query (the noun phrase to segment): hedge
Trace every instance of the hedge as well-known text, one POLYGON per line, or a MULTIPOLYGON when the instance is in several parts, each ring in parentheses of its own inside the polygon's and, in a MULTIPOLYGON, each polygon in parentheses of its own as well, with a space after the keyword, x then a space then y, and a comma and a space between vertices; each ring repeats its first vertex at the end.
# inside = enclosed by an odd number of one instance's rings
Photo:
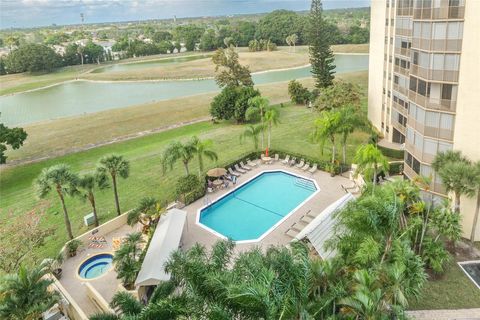
POLYGON ((381 149, 382 154, 387 157, 389 157, 395 159, 399 159, 403 160, 404 158, 404 150, 398 150, 389 148, 382 146, 377 146, 380 151, 381 149))

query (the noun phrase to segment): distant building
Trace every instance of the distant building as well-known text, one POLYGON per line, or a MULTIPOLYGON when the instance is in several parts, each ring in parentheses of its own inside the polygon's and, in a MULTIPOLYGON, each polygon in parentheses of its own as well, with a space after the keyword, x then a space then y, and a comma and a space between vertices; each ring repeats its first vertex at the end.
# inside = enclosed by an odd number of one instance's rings
MULTIPOLYGON (((371 2, 370 55, 368 98, 368 116, 377 129, 381 131, 387 141, 405 147, 404 173, 406 178, 412 179, 420 175, 433 178, 428 195, 437 198, 446 196, 445 189, 439 176, 433 171, 431 164, 437 153, 448 150, 458 150, 473 161, 480 161, 480 86, 479 82, 480 66, 478 59, 480 55, 480 0, 376 0, 371 2)), ((464 236, 469 237, 476 207, 476 198, 462 197, 462 220, 464 236)), ((480 240, 480 223, 476 231, 476 240, 480 240)))

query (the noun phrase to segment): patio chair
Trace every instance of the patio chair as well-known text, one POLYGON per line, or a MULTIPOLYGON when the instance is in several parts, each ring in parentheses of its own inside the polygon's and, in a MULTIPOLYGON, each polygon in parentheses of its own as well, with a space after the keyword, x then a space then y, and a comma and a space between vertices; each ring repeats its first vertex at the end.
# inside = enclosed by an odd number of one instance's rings
POLYGON ((286 155, 285 159, 284 160, 283 159, 281 163, 285 165, 287 165, 289 163, 290 159, 290 155, 286 155))
POLYGON ((249 166, 244 164, 242 160, 240 163, 240 167, 245 170, 249 170, 248 171, 252 170, 252 167, 249 166))
POLYGON ((234 171, 233 170, 230 166, 228 169, 228 171, 232 176, 239 177, 240 175, 240 174, 234 171))
POLYGON ((301 159, 300 163, 299 163, 295 166, 298 168, 302 168, 303 167, 305 163, 304 159, 301 159))
POLYGON ((310 166, 310 163, 306 163, 301 169, 304 171, 308 170, 310 166))
POLYGON ((289 161, 289 165, 291 166, 294 166, 296 163, 296 157, 294 157, 289 161))
POLYGON ((275 154, 274 159, 275 162, 279 161, 279 154, 275 154))
POLYGON ((246 161, 248 166, 255 167, 257 166, 257 163, 256 163, 252 161, 251 161, 248 157, 246 161))
POLYGON ((315 164, 313 164, 312 168, 311 168, 307 171, 312 174, 314 174, 317 170, 318 166, 315 162, 315 164))
POLYGON ((241 168, 240 168, 238 164, 235 164, 234 166, 236 171, 241 173, 243 174, 247 172, 247 171, 241 168))

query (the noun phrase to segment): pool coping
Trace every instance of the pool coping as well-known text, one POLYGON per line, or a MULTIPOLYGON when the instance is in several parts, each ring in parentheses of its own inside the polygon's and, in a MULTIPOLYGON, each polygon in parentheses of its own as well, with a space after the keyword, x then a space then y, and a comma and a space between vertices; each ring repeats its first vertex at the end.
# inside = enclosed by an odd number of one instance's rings
POLYGON ((475 286, 479 289, 480 289, 480 284, 477 284, 477 283, 470 275, 462 266, 462 265, 471 264, 480 264, 480 260, 468 260, 470 261, 465 261, 457 262, 457 263, 462 271, 463 271, 475 286))
POLYGON ((88 256, 81 261, 76 269, 76 271, 75 276, 81 281, 86 281, 88 282, 97 280, 107 275, 107 273, 113 270, 114 268, 113 257, 114 259, 114 252, 104 251, 106 252, 99 252, 92 255, 88 256), (83 264, 90 259, 100 255, 111 255, 112 257, 112 262, 110 268, 104 272, 104 273, 97 277, 89 279, 81 277, 80 274, 80 269, 83 264))
POLYGON ((198 226, 204 229, 218 237, 227 241, 229 238, 222 234, 208 227, 200 222, 201 211, 206 208, 216 203, 250 182, 255 179, 259 176, 265 173, 281 172, 300 178, 313 182, 317 190, 300 203, 281 219, 257 238, 255 239, 232 241, 237 244, 241 244, 256 243, 261 241, 278 227, 309 201, 318 194, 321 190, 318 184, 315 179, 309 178, 302 175, 285 170, 281 169, 275 169, 271 170, 262 170, 258 173, 249 179, 238 185, 234 188, 226 193, 218 197, 214 200, 204 205, 198 209, 195 222, 198 226))

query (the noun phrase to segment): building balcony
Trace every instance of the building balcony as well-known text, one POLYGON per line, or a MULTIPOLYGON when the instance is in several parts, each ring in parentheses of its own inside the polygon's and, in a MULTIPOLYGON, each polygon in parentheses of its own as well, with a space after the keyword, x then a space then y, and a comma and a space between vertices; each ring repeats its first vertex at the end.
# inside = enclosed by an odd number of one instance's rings
POLYGON ((456 112, 456 101, 452 100, 444 99, 432 99, 428 97, 423 96, 411 90, 408 90, 408 96, 411 101, 420 106, 427 109, 439 110, 443 111, 456 112))
POLYGON ((396 14, 398 16, 413 16, 413 7, 407 7, 403 8, 397 7, 396 14))
POLYGON ((394 71, 397 73, 408 77, 410 73, 410 70, 405 68, 399 67, 401 66, 394 65, 394 71))
POLYGON ((395 31, 396 35, 406 36, 407 37, 411 37, 412 35, 412 29, 406 29, 396 28, 395 31))
POLYGON ((418 49, 433 52, 461 52, 462 46, 462 39, 440 39, 438 40, 434 39, 416 38, 412 38, 412 49, 418 49))
MULTIPOLYGON (((444 187, 441 183, 435 183, 432 181, 428 189, 423 189, 428 192, 432 192, 443 195, 446 195, 446 191, 444 187)), ((416 173, 416 172, 405 163, 404 164, 403 171, 405 175, 409 180, 413 180, 420 175, 416 173)))
POLYGON ((392 101, 392 107, 400 113, 406 117, 408 116, 408 112, 407 108, 406 108, 394 101, 392 101))
POLYGON ((421 78, 427 81, 437 81, 457 83, 458 81, 459 73, 458 71, 442 70, 435 70, 427 68, 423 68, 417 65, 411 64, 410 74, 421 78))
POLYGON ((410 127, 411 127, 424 136, 428 138, 447 140, 453 143, 454 130, 449 130, 443 129, 436 127, 427 126, 421 123, 417 122, 415 118, 409 115, 408 118, 408 123, 410 127))
POLYGON ((401 133, 404 135, 406 134, 406 127, 402 124, 396 120, 392 119, 391 124, 391 125, 401 133))
POLYGON ((423 150, 421 150, 416 147, 407 139, 405 143, 405 149, 420 162, 431 164, 433 161, 435 157, 435 155, 428 154, 423 152, 423 150))
POLYGON ((397 84, 393 83, 393 90, 402 94, 406 96, 407 94, 408 96, 409 90, 410 89, 403 87, 402 87, 397 84))
POLYGON ((408 48, 395 47, 395 54, 397 54, 407 58, 410 58, 410 49, 408 48))
POLYGON ((465 6, 448 6, 448 1, 445 6, 442 6, 438 8, 413 8, 413 18, 416 20, 435 20, 456 19, 463 19, 465 12, 465 6))

